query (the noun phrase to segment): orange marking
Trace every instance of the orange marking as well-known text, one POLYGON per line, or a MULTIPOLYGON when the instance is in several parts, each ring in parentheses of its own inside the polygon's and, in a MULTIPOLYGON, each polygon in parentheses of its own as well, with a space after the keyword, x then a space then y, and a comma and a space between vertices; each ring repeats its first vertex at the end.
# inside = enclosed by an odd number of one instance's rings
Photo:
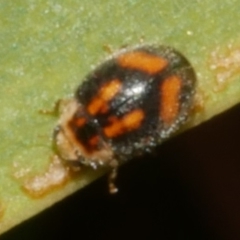
POLYGON ((161 98, 160 101, 162 102, 160 111, 160 115, 164 122, 168 124, 170 124, 176 117, 178 113, 179 109, 179 96, 181 88, 182 83, 180 78, 177 76, 173 75, 164 80, 163 84, 160 87, 161 94, 161 98))
POLYGON ((106 110, 108 106, 107 106, 105 101, 99 97, 98 96, 94 98, 93 98, 92 102, 91 100, 89 107, 88 105, 88 112, 93 115, 94 115, 99 112, 102 112, 105 108, 106 110))
POLYGON ((129 130, 135 129, 139 127, 144 117, 144 112, 142 110, 138 109, 139 110, 135 110, 131 112, 123 117, 122 122, 125 128, 129 130))
POLYGON ((138 128, 139 128, 144 118, 144 113, 142 110, 138 109, 137 109, 133 111, 124 116, 120 119, 118 119, 114 117, 110 117, 109 119, 111 123, 110 125, 104 128, 104 132, 106 136, 110 138, 118 136, 125 133, 125 132, 129 132, 138 128))
POLYGON ((123 67, 135 69, 139 70, 144 71, 150 74, 155 74, 159 72, 165 68, 168 64, 168 61, 160 57, 156 56, 143 52, 137 51, 138 52, 133 52, 122 54, 124 55, 119 56, 118 61, 119 64, 123 67))
POLYGON ((99 138, 98 136, 93 136, 89 141, 89 145, 94 146, 96 146, 98 144, 99 138))
POLYGON ((112 123, 116 122, 118 119, 116 116, 110 116, 108 119, 109 122, 112 123))
POLYGON ((112 99, 119 91, 121 87, 121 83, 120 80, 116 79, 114 79, 104 85, 103 86, 100 91, 100 97, 106 101, 108 101, 112 99))
POLYGON ((94 115, 100 112, 103 113, 107 112, 108 110, 108 101, 110 101, 120 90, 122 85, 119 79, 114 79, 102 86, 96 97, 94 97, 88 106, 88 108, 87 109, 90 114, 94 115))
POLYGON ((78 128, 79 127, 83 126, 86 122, 86 118, 80 117, 82 118, 77 118, 75 122, 75 124, 78 128))
POLYGON ((105 114, 103 113, 107 113, 109 109, 108 105, 104 103, 101 108, 100 111, 100 113, 105 114))

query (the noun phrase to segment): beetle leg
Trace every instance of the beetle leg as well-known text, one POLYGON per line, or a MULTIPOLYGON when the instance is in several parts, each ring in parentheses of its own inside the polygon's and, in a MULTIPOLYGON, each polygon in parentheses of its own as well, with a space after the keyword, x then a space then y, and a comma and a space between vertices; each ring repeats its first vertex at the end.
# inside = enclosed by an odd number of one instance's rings
POLYGON ((111 168, 112 168, 110 174, 109 172, 108 181, 109 192, 112 194, 114 194, 118 192, 118 189, 115 184, 116 176, 117 178, 119 164, 118 164, 117 160, 112 160, 110 164, 111 168))

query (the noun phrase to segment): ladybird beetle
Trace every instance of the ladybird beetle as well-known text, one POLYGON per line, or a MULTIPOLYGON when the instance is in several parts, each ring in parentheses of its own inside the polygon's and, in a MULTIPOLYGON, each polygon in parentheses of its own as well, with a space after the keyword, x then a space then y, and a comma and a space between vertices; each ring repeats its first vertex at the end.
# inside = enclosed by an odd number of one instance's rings
POLYGON ((119 164, 146 152, 150 152, 154 147, 173 134, 186 120, 192 107, 195 90, 196 77, 193 69, 187 59, 177 51, 170 47, 146 45, 120 51, 101 64, 87 76, 83 82, 77 89, 73 98, 63 103, 60 119, 54 133, 54 141, 60 158, 69 162, 90 166, 96 169, 100 166, 108 166, 112 169, 109 182, 109 188, 112 193, 117 191, 113 181, 117 173, 117 168, 119 164))

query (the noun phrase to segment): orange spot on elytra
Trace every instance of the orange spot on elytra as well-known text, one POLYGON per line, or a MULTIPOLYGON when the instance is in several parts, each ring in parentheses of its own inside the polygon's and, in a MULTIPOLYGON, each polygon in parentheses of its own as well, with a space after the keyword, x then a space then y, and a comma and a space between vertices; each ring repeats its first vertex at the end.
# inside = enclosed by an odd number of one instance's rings
POLYGON ((82 118, 77 118, 75 124, 76 126, 81 127, 86 123, 86 118, 80 117, 82 118))
POLYGON ((164 69, 167 65, 168 63, 169 62, 164 59, 160 57, 149 54, 144 52, 138 51, 137 52, 133 52, 122 54, 124 55, 119 56, 118 61, 119 64, 123 67, 135 69, 139 70, 144 71, 150 74, 155 74, 160 71, 164 69))
POLYGON ((89 144, 92 146, 96 146, 98 144, 99 138, 98 136, 94 136, 89 140, 89 144))
POLYGON ((160 92, 161 100, 160 98, 161 104, 160 115, 164 122, 168 124, 170 124, 176 117, 178 113, 179 109, 179 96, 181 88, 181 79, 177 76, 174 75, 169 77, 163 81, 162 85, 160 87, 160 92))
POLYGON ((104 132, 106 136, 111 138, 114 137, 118 136, 125 133, 125 132, 129 132, 138 128, 139 128, 144 118, 144 113, 142 110, 138 109, 136 109, 129 113, 124 116, 120 119, 114 117, 110 117, 109 119, 111 123, 110 125, 104 128, 104 132))
POLYGON ((99 97, 95 97, 90 103, 90 105, 88 107, 88 112, 93 115, 94 115, 99 112, 103 112, 104 109, 107 109, 107 106, 105 100, 104 100, 99 97))
POLYGON ((112 123, 116 122, 118 119, 116 116, 110 116, 108 119, 109 122, 112 123))
POLYGON ((87 109, 90 114, 94 115, 100 112, 100 113, 104 113, 108 111, 108 101, 109 101, 119 92, 121 88, 121 84, 120 80, 117 79, 113 79, 102 86, 96 97, 94 97, 88 106, 87 109))
POLYGON ((103 86, 101 89, 99 94, 100 96, 103 100, 108 101, 112 99, 120 89, 121 88, 121 84, 120 80, 116 79, 114 79, 104 85, 103 86))
POLYGON ((129 130, 135 129, 139 127, 144 117, 144 112, 142 110, 138 109, 136 110, 135 110, 131 112, 123 117, 122 122, 125 128, 127 128, 129 130))

